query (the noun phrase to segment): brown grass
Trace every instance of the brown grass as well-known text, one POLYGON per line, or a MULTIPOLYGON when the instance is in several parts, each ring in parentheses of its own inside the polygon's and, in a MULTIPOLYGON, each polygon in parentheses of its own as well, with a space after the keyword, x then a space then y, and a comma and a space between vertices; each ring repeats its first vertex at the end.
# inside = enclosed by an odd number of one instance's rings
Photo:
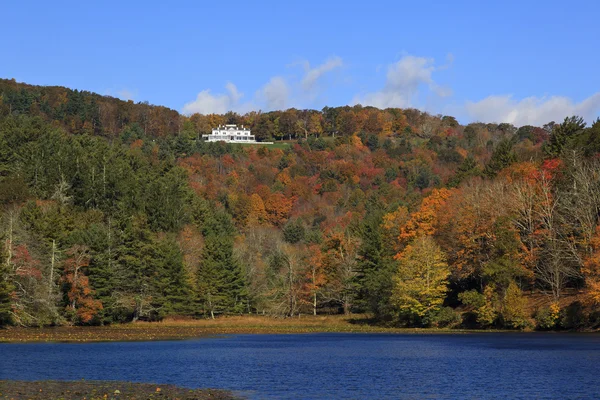
POLYGON ((364 317, 360 315, 355 315, 349 318, 345 316, 305 316, 290 318, 275 318, 264 316, 238 316, 220 317, 213 320, 208 319, 194 320, 179 318, 171 318, 158 322, 141 322, 94 327, 73 327, 69 326, 45 328, 21 328, 13 327, 0 330, 0 342, 10 343, 37 342, 79 342, 124 341, 181 340, 227 334, 278 334, 301 333, 333 332, 364 333, 427 333, 460 332, 456 330, 424 329, 412 328, 396 328, 373 325, 369 325, 364 317))
MULTIPOLYGON (((472 330, 421 328, 397 328, 371 324, 365 315, 354 315, 350 317, 342 315, 312 316, 304 316, 289 318, 278 318, 254 315, 224 316, 213 319, 168 318, 160 322, 141 322, 94 327, 75 327, 69 326, 46 328, 22 328, 12 327, 0 330, 0 343, 39 342, 80 342, 127 341, 181 340, 227 334, 280 334, 330 332, 367 333, 457 333, 472 332, 472 330)), ((529 311, 533 314, 537 310, 551 304, 552 298, 546 294, 539 293, 526 293, 529 311)), ((562 307, 581 299, 583 295, 576 290, 566 291, 560 303, 562 307)))
MULTIPOLYGON (((528 311, 532 314, 541 308, 548 307, 552 304, 554 300, 550 293, 546 293, 538 291, 533 292, 526 292, 524 293, 528 301, 528 311)), ((586 294, 582 291, 574 289, 565 289, 559 301, 560 308, 564 308, 577 301, 584 303, 585 302, 586 294)))

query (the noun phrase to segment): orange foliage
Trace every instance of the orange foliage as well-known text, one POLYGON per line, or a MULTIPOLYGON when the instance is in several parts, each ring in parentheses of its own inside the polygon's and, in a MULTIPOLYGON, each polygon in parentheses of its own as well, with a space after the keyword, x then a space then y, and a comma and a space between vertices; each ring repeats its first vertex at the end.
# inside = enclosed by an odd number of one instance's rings
POLYGON ((144 143, 145 142, 141 139, 138 139, 131 143, 130 148, 133 149, 138 149, 142 147, 144 143))
POLYGON ((267 224, 268 220, 268 216, 265 207, 265 205, 261 196, 255 193, 250 196, 250 211, 248 217, 248 226, 255 226, 267 224))
POLYGON ((400 250, 398 240, 400 236, 402 230, 405 226, 408 221, 410 216, 406 207, 399 207, 396 211, 384 215, 382 224, 383 230, 387 239, 388 245, 391 245, 393 249, 397 252, 400 250))
POLYGON ((515 163, 505 168, 499 172, 498 177, 504 179, 506 182, 511 183, 515 181, 524 180, 532 181, 536 180, 539 173, 537 166, 532 162, 521 162, 519 163, 515 163))
POLYGON ((321 249, 318 245, 312 245, 307 248, 308 256, 306 260, 309 268, 306 270, 305 283, 301 290, 301 297, 305 303, 312 304, 316 313, 317 297, 320 291, 327 281, 324 266, 324 258, 321 249))
POLYGON ((67 250, 66 254, 70 256, 64 263, 64 272, 61 281, 68 287, 67 296, 70 303, 66 308, 75 312, 80 321, 84 323, 90 322, 99 311, 103 309, 102 302, 93 298, 93 290, 89 285, 89 281, 82 269, 89 266, 89 255, 88 248, 84 246, 76 245, 67 250))
POLYGON ((291 182, 291 178, 287 169, 282 171, 277 175, 276 180, 281 183, 285 186, 288 186, 291 182))
POLYGON ((282 193, 274 193, 268 197, 264 204, 267 215, 268 220, 274 225, 278 226, 282 226, 286 222, 290 215, 294 202, 294 198, 289 198, 285 197, 282 193))
POLYGON ((591 250, 591 254, 586 257, 582 270, 587 288, 586 301, 592 305, 596 305, 600 304, 600 224, 595 228, 595 233, 590 242, 591 250))
POLYGON ((438 212, 446 203, 452 194, 452 191, 443 188, 433 190, 430 195, 423 200, 418 211, 414 213, 400 232, 399 239, 401 243, 407 243, 418 236, 426 236, 435 234, 438 218, 438 212))

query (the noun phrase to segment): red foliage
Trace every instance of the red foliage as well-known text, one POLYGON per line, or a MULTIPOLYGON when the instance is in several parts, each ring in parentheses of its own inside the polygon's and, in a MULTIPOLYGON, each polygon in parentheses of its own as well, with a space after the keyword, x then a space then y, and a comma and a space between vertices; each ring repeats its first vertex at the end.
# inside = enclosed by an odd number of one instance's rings
POLYGON ((26 277, 31 277, 37 279, 41 279, 42 275, 39 269, 39 261, 34 259, 30 254, 28 249, 26 245, 19 245, 14 248, 14 255, 12 261, 15 267, 15 274, 19 276, 26 277))

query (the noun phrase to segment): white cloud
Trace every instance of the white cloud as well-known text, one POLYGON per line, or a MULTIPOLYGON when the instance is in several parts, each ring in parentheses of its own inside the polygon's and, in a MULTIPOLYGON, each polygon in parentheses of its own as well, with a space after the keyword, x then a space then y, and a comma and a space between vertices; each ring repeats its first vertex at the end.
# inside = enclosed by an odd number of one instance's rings
POLYGON ((303 90, 310 91, 314 89, 317 82, 324 74, 337 68, 343 66, 343 61, 339 56, 334 56, 327 59, 324 63, 313 68, 310 68, 310 64, 307 60, 304 64, 305 74, 303 78, 301 83, 303 90))
MULTIPOLYGON (((380 91, 369 93, 363 96, 356 96, 353 102, 365 105, 370 105, 381 108, 396 107, 407 107, 411 106, 414 99, 422 86, 426 86, 439 96, 444 97, 451 95, 450 89, 439 86, 433 79, 432 75, 434 71, 448 68, 448 66, 435 67, 433 58, 418 57, 410 55, 406 55, 396 62, 388 66, 385 85, 380 91)), ((449 62, 451 63, 453 57, 449 56, 449 62)))
POLYGON ((104 94, 109 96, 116 97, 122 100, 128 101, 129 100, 134 100, 137 96, 137 92, 136 90, 132 90, 125 88, 121 88, 123 89, 107 89, 104 94))
POLYGON ((185 114, 199 113, 204 114, 216 113, 222 114, 232 110, 242 114, 249 111, 262 109, 267 111, 276 110, 282 110, 288 107, 301 107, 303 103, 312 104, 320 90, 319 81, 325 74, 343 65, 342 59, 337 56, 332 56, 323 63, 312 68, 307 61, 292 64, 288 66, 296 66, 301 65, 304 69, 304 73, 301 78, 274 76, 263 86, 257 90, 250 101, 242 102, 243 95, 233 83, 229 82, 225 85, 226 93, 212 93, 210 89, 206 89, 199 92, 195 100, 187 103, 183 107, 181 111, 185 114))
POLYGON ((225 86, 233 103, 235 104, 239 102, 239 100, 243 97, 243 93, 240 93, 237 88, 233 83, 229 82, 225 85, 225 86))
POLYGON ((290 93, 290 89, 284 78, 276 76, 271 78, 269 82, 260 90, 259 94, 264 100, 267 110, 281 110, 285 109, 289 101, 290 93))
POLYGON ((486 122, 507 122, 517 126, 530 125, 540 126, 551 121, 560 122, 567 116, 578 115, 589 121, 595 119, 600 113, 600 91, 578 103, 567 97, 560 96, 542 97, 530 97, 519 100, 515 100, 511 95, 490 96, 477 102, 467 102, 464 107, 468 115, 474 120, 486 122))
POLYGON ((116 92, 116 93, 118 97, 124 100, 133 100, 136 96, 136 94, 128 89, 123 89, 116 92))
POLYGON ((201 114, 223 114, 229 111, 247 112, 253 106, 249 103, 241 104, 240 101, 243 96, 243 93, 239 92, 236 86, 233 83, 229 82, 225 86, 227 93, 225 94, 217 94, 213 95, 209 89, 204 90, 199 93, 194 101, 186 103, 183 108, 183 113, 188 114, 200 113, 201 114))
POLYGON ((257 92, 252 100, 248 102, 242 102, 241 100, 244 94, 239 91, 236 85, 230 82, 225 85, 226 93, 217 94, 213 94, 210 89, 206 89, 199 92, 195 100, 187 103, 183 106, 182 111, 185 114, 192 114, 196 113, 205 114, 223 114, 229 111, 234 111, 242 114, 254 110, 265 108, 269 110, 284 109, 289 102, 290 92, 289 87, 284 78, 279 76, 275 76, 257 92))

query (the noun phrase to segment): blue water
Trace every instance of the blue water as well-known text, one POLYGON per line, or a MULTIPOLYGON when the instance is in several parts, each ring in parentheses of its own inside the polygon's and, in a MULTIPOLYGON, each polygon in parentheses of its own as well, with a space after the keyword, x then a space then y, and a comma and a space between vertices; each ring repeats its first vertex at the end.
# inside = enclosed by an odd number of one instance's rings
POLYGON ((118 380, 175 384, 186 387, 205 387, 229 389, 252 399, 577 399, 600 398, 600 335, 566 334, 488 334, 455 335, 323 334, 289 335, 240 335, 184 341, 100 343, 82 344, 0 344, 0 379, 43 380, 118 380))

